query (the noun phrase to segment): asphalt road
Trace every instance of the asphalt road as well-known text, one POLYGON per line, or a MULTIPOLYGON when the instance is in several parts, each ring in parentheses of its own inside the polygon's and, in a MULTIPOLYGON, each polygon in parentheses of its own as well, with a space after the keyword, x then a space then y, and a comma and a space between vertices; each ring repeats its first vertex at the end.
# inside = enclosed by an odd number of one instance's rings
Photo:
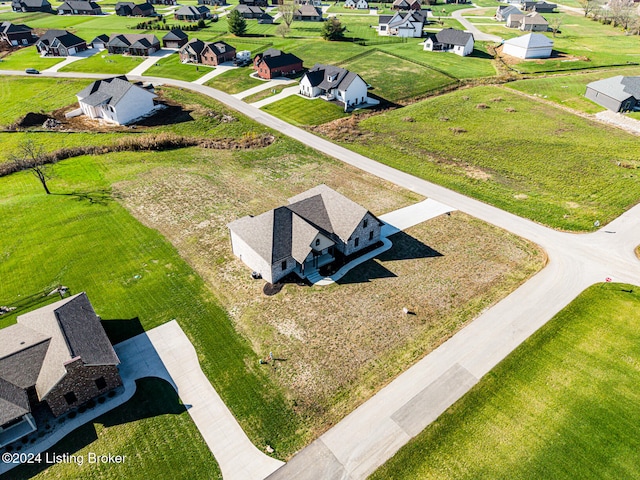
MULTIPOLYGON (((133 79, 162 83, 196 91, 215 99, 259 122, 326 154, 398 185, 455 208, 539 244, 548 254, 548 266, 499 303, 484 312, 468 326, 401 375, 314 442, 268 478, 273 479, 363 479, 389 459, 395 452, 465 393, 486 373, 521 343, 575 298, 586 287, 610 277, 613 281, 640 285, 640 264, 633 251, 640 240, 640 205, 631 209, 603 228, 591 234, 571 234, 556 231, 455 192, 386 166, 286 123, 227 94, 204 86, 175 80, 147 77, 129 77, 133 79)), ((53 77, 102 78, 106 75, 51 73, 53 77)))

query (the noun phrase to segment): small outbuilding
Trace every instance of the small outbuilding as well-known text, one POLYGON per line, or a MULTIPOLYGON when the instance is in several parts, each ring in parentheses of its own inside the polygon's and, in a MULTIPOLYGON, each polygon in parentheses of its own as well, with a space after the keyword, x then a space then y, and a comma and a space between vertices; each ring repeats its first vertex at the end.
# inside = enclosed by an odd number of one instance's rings
POLYGON ((512 56, 523 59, 541 59, 550 57, 553 49, 553 41, 544 35, 537 33, 531 33, 505 41, 503 45, 503 53, 512 56))

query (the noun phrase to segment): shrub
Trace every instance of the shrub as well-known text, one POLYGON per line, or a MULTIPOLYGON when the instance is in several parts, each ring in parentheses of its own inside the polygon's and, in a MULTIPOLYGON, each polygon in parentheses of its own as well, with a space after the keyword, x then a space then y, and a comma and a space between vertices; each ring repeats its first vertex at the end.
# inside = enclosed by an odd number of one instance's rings
POLYGON ((478 104, 476 106, 477 109, 487 109, 490 107, 486 104, 482 103, 478 104))
POLYGON ((461 127, 450 127, 449 130, 453 132, 455 135, 467 132, 467 130, 461 127))

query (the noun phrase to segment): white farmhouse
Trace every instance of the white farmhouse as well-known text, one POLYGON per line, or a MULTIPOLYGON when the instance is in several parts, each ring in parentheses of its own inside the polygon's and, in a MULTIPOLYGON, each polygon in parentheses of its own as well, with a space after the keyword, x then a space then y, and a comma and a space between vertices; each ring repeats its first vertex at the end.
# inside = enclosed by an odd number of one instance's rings
POLYGON ((367 85, 359 75, 342 68, 328 65, 317 64, 302 76, 300 83, 300 94, 311 98, 320 97, 328 101, 338 101, 344 104, 345 111, 354 107, 365 104, 373 104, 378 102, 368 98, 367 91, 367 85))
POLYGON ((289 205, 279 207, 256 216, 246 216, 229 224, 233 253, 255 272, 272 284, 293 272, 302 279, 314 273, 320 268, 339 259, 345 260, 379 241, 382 222, 365 208, 323 184, 289 199, 289 205))
POLYGON ((369 6, 367 0, 345 0, 344 5, 345 8, 360 9, 369 9, 369 6))
POLYGON ((125 75, 113 78, 95 81, 76 95, 83 113, 93 119, 100 119, 110 123, 121 124, 126 124, 149 113, 155 106, 154 100, 157 96, 153 92, 129 82, 125 75))
POLYGON ((473 34, 451 28, 446 28, 435 34, 428 34, 428 36, 424 43, 424 50, 431 51, 439 51, 452 52, 461 56, 467 56, 473 52, 474 40, 473 34))
POLYGON ((409 38, 418 38, 422 37, 424 27, 427 20, 427 10, 411 10, 409 11, 399 11, 392 15, 379 15, 378 34, 382 36, 395 36, 409 38))
POLYGON ((553 41, 544 35, 536 33, 531 33, 526 35, 511 39, 504 42, 503 51, 504 54, 524 59, 531 59, 550 58, 553 46, 553 41))

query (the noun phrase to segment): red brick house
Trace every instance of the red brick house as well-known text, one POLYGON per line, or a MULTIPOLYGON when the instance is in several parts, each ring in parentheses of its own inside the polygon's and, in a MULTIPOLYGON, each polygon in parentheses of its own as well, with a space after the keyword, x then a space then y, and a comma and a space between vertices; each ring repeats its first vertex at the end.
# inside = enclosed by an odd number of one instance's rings
POLYGON ((31 413, 36 406, 46 405, 56 417, 80 406, 92 399, 121 385, 122 381, 118 371, 119 360, 94 310, 85 293, 81 293, 19 316, 16 324, 0 330, 0 446, 10 443, 36 430, 37 426, 31 413))
POLYGON ((264 53, 256 55, 254 58, 253 67, 259 77, 265 79, 271 79, 277 77, 297 74, 303 70, 303 61, 293 54, 283 52, 276 49, 267 49, 264 53))

